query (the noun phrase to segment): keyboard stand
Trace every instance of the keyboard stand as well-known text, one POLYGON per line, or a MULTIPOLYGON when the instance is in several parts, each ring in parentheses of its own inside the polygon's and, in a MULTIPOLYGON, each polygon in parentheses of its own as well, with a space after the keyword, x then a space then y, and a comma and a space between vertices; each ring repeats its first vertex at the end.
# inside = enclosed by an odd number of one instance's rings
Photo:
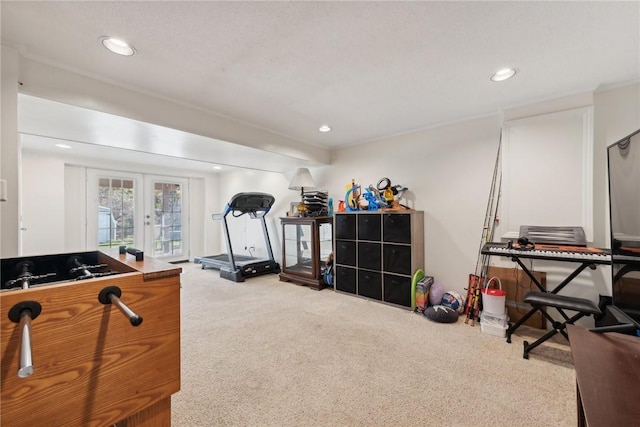
MULTIPOLYGON (((577 276, 588 267, 594 270, 596 269, 596 264, 590 261, 584 261, 569 275, 551 291, 545 289, 517 255, 510 255, 511 259, 521 267, 524 273, 528 276, 542 293, 556 294, 559 292, 577 276)), ((511 336, 514 331, 523 324, 539 310, 543 313, 540 306, 533 308, 514 324, 509 327, 506 332, 506 339, 507 343, 511 343, 511 336)), ((571 319, 560 307, 554 307, 565 320, 566 323, 571 319)))
MULTIPOLYGON (((585 261, 580 264, 576 269, 551 291, 546 290, 539 282, 536 278, 524 264, 517 255, 510 255, 512 261, 516 262, 521 267, 523 271, 533 282, 540 290, 542 292, 558 293, 562 289, 584 270, 588 267, 595 271, 596 268, 596 264, 590 261, 585 261)), ((562 261, 567 262, 566 260, 554 260, 557 261, 562 261)))

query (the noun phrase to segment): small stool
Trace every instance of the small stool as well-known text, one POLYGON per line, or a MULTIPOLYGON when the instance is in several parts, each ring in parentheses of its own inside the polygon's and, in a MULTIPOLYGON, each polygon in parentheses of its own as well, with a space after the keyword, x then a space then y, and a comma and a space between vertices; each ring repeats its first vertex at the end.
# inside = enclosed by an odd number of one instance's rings
POLYGON ((579 319, 585 316, 601 314, 601 310, 592 301, 582 298, 572 297, 545 292, 540 292, 533 291, 525 293, 523 301, 531 305, 536 310, 540 311, 543 316, 552 324, 553 328, 544 335, 534 342, 530 344, 524 340, 524 350, 523 357, 528 360, 528 353, 542 343, 558 333, 561 333, 568 341, 569 339, 565 330, 567 324, 572 324, 579 319), (565 321, 561 322, 555 320, 541 307, 553 307, 561 314, 565 321), (568 317, 563 310, 568 310, 577 312, 574 316, 568 317))

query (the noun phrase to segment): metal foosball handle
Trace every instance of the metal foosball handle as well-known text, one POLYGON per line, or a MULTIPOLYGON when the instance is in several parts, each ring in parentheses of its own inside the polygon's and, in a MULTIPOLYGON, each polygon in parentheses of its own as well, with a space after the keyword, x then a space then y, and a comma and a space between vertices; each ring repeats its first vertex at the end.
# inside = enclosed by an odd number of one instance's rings
POLYGON ((76 280, 90 279, 107 275, 112 274, 111 272, 107 272, 99 273, 100 269, 108 268, 108 264, 103 264, 89 265, 85 264, 81 257, 78 255, 74 255, 67 260, 67 265, 69 269, 69 275, 76 280))
POLYGON ((31 321, 38 317, 41 311, 41 305, 35 301, 23 301, 13 306, 10 310, 8 316, 11 321, 15 323, 19 323, 21 343, 20 346, 20 365, 17 373, 19 378, 26 378, 32 375, 34 371, 32 356, 31 329, 31 321))
POLYGON ((115 286, 109 286, 102 289, 99 294, 98 299, 103 304, 112 304, 116 306, 129 320, 133 327, 138 326, 143 322, 143 318, 134 312, 125 304, 119 299, 122 293, 119 287, 115 286))
POLYGON ((34 262, 27 260, 18 263, 15 268, 16 279, 7 281, 4 285, 4 289, 11 289, 17 287, 24 289, 28 289, 31 285, 35 284, 44 279, 56 276, 56 273, 48 273, 41 275, 34 275, 35 266, 34 262))

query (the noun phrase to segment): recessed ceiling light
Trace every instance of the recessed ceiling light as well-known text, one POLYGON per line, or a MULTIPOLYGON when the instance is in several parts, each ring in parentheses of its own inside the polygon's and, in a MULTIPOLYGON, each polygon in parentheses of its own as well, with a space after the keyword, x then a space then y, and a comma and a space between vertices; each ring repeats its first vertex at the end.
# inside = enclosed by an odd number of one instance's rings
POLYGON ((61 148, 65 149, 69 149, 72 147, 66 144, 55 144, 55 146, 61 148))
POLYGON ((330 126, 326 125, 321 125, 318 130, 321 132, 328 132, 332 130, 332 128, 330 126))
POLYGON ((517 72, 518 71, 514 68, 506 68, 500 70, 491 76, 490 79, 495 82, 498 82, 506 80, 513 77, 517 72))
POLYGON ((120 39, 115 38, 111 37, 104 36, 99 38, 103 46, 112 52, 120 55, 127 56, 133 56, 136 52, 135 48, 128 43, 120 39))
POLYGON ((217 166, 213 166, 213 169, 217 170, 221 170, 222 168, 221 166, 215 165, 217 166))

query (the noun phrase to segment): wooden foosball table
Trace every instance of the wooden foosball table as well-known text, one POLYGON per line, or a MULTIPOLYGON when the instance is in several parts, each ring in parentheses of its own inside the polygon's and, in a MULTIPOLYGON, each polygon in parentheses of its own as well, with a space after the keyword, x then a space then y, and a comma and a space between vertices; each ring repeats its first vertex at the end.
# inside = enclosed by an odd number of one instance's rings
POLYGON ((81 252, 77 253, 2 259, 0 302, 1 385, 0 408, 0 426, 171 426, 171 395, 180 390, 180 278, 181 268, 167 263, 126 253, 81 252))

